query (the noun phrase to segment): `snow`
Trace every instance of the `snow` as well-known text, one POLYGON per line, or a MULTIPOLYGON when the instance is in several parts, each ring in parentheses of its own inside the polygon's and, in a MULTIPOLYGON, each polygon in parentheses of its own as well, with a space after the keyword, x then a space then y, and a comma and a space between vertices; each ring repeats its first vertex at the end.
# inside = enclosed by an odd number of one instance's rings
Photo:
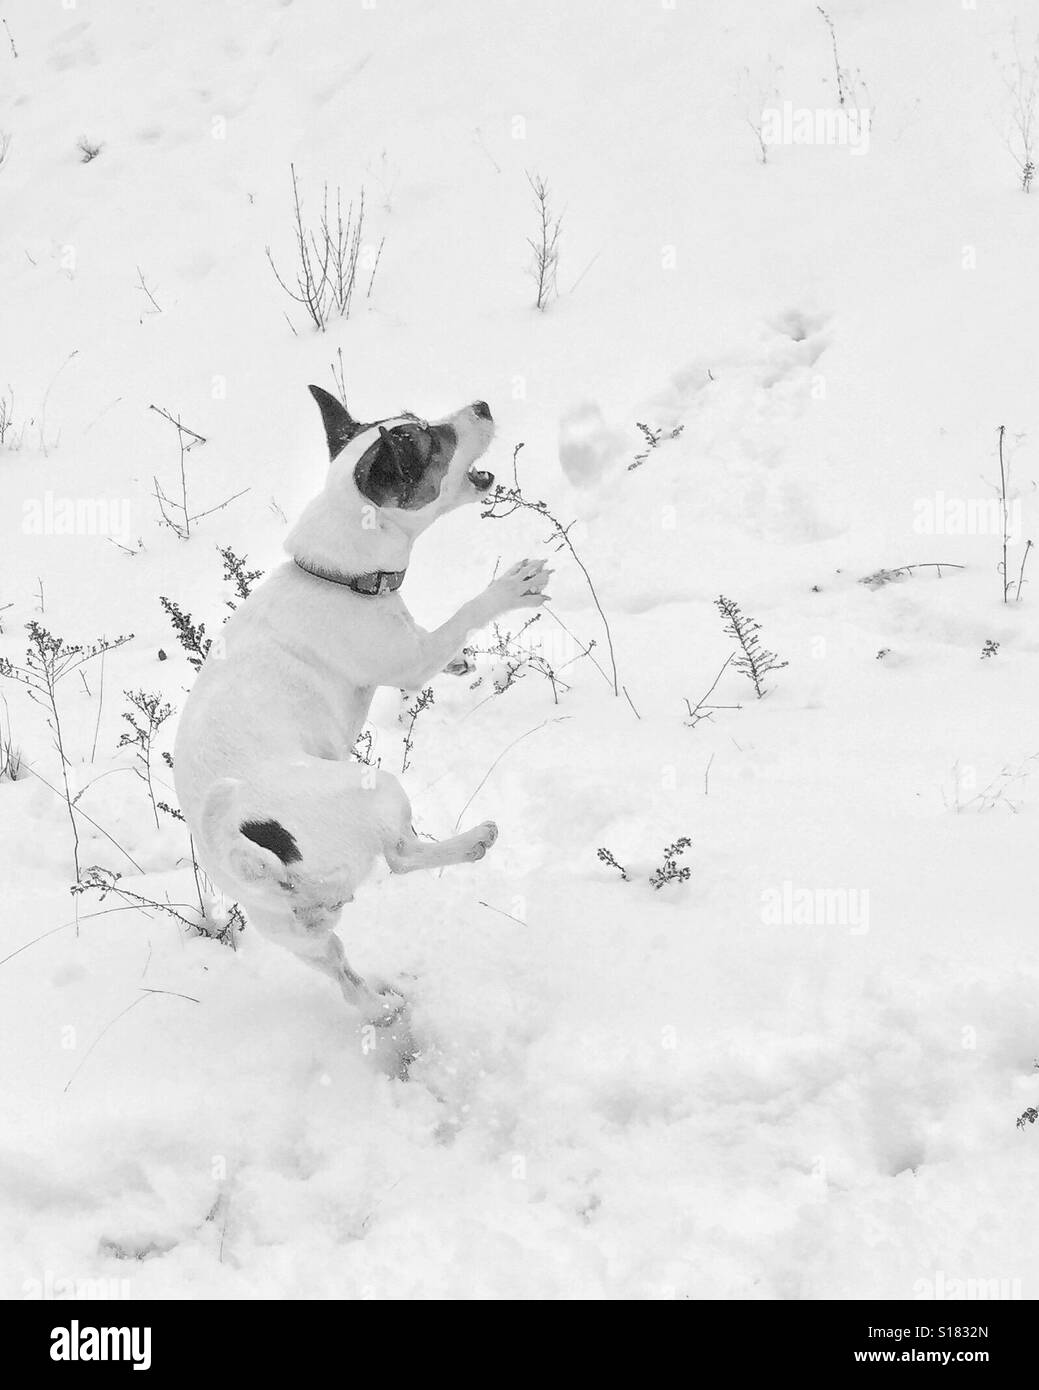
MULTIPOLYGON (((913 1298, 939 1279, 1018 1280, 1024 1298, 1039 1293, 1032 1193, 1039 1132, 1014 1120, 1039 1099, 1035 909, 1037 598, 1001 604, 998 536, 921 533, 919 501, 990 499, 1004 423, 1021 519, 1009 570, 1036 534, 1034 216, 1002 141, 1005 97, 991 53, 1039 30, 1037 6, 831 5, 844 60, 863 74, 874 113, 868 148, 778 145, 762 167, 738 95, 740 69, 781 65, 780 96, 798 108, 834 105, 829 38, 813 4, 545 1, 207 4, 49 7, 13 0, 4 10, 19 57, 0 39, 0 128, 14 137, 2 170, 0 385, 12 388, 22 447, 0 450, 0 654, 21 660, 31 618, 73 641, 136 634, 101 667, 60 687, 79 804, 123 849, 83 822, 82 862, 117 869, 130 891, 191 906, 195 895, 183 826, 152 814, 120 737, 123 689, 159 690, 179 707, 193 675, 157 601, 166 593, 217 633, 226 600, 218 544, 266 570, 325 467, 320 419, 307 392, 342 350, 351 407, 368 420, 407 407, 432 417, 482 397, 499 421, 492 467, 507 482, 515 442, 522 487, 567 524, 610 624, 625 699, 586 657, 567 666, 560 700, 535 672, 492 699, 493 658, 470 679, 439 678, 404 779, 422 831, 445 836, 486 775, 464 818, 498 820, 502 838, 482 863, 398 880, 377 872, 343 916, 347 956, 360 971, 405 983, 423 1053, 405 1084, 369 1055, 335 988, 247 929, 233 952, 163 915, 74 900, 66 808, 35 775, 0 783, 1 1295, 19 1298, 53 1280, 108 1281, 140 1298, 913 1298), (371 297, 317 335, 277 287, 264 254, 291 265, 291 160, 312 208, 324 179, 368 192, 367 257, 386 238, 371 297), (686 722, 732 649, 713 601, 733 597, 783 660, 764 700, 729 666, 709 720, 686 722), (525 269, 533 221, 525 170, 544 173, 564 215, 559 298, 538 315, 525 269), (176 486, 177 437, 154 403, 207 437, 186 464, 199 511, 249 489, 183 541, 158 526, 152 478, 176 486), (85 522, 64 534, 54 506, 102 500, 128 525, 129 555, 85 522), (664 846, 687 834, 689 882, 649 887, 664 846), (680 432, 628 471, 644 444, 635 421, 680 432), (936 563, 887 583, 859 583, 882 568, 936 563), (766 901, 803 904, 770 925, 766 901), (632 881, 596 858, 607 846, 632 881), (83 164, 78 137, 102 144, 83 164)), ((419 544, 403 595, 420 623, 440 621, 514 558, 546 552, 547 526, 527 513, 489 523, 473 508, 442 521, 419 544)), ((605 633, 580 569, 557 556, 552 610, 609 673, 605 633)), ((4 681, 11 728, 29 767, 54 784, 61 775, 42 711, 4 681)), ((400 696, 382 690, 372 709, 379 756, 400 767, 400 696)), ((531 632, 558 668, 580 650, 546 611, 531 632)))

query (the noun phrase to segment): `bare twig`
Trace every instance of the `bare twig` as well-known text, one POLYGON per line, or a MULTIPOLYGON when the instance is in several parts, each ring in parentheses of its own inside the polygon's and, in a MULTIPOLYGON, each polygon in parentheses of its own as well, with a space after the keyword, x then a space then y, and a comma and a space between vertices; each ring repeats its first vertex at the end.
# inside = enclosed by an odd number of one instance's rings
POLYGON ((138 280, 138 287, 147 297, 153 307, 151 312, 158 314, 163 314, 162 308, 156 301, 144 278, 141 268, 137 266, 138 280))
POLYGON ((72 359, 78 355, 78 349, 70 352, 50 381, 44 395, 41 408, 40 431, 40 444, 44 457, 48 457, 48 448, 46 438, 46 415, 47 405, 52 389, 58 378, 72 359))
POLYGON ((1010 584, 1008 569, 1009 511, 1007 495, 1009 470, 1004 460, 1004 447, 1005 426, 1001 425, 998 430, 998 447, 1000 478, 1000 494, 1002 542, 1002 562, 1000 567, 1003 580, 1003 603, 1007 603, 1010 584))
POLYGON ((480 905, 485 907, 508 918, 513 921, 522 926, 528 925, 520 919, 509 913, 482 900, 478 900, 480 905))
POLYGON ((107 649, 101 652, 100 663, 98 707, 91 753, 91 763, 95 762, 99 730, 103 709, 105 660, 107 653, 107 649))
POLYGON ((742 705, 715 705, 706 703, 719 682, 726 669, 735 658, 736 652, 729 655, 709 688, 701 698, 696 707, 692 707, 687 699, 683 700, 687 706, 689 717, 688 723, 690 727, 695 727, 703 719, 711 720, 715 711, 725 709, 738 710, 742 709, 742 705))
POLYGON ((831 17, 822 7, 817 5, 817 9, 830 31, 839 103, 843 107, 845 100, 844 73, 839 60, 834 24, 831 17))
MULTIPOLYGON (((96 829, 118 849, 138 872, 143 874, 145 870, 113 836, 74 802, 68 803, 71 811, 80 816, 96 829)), ((31 766, 26 764, 26 769, 57 796, 64 800, 63 793, 39 773, 31 766)))
POLYGON ((879 588, 903 575, 920 568, 936 568, 938 572, 938 577, 942 578, 942 569, 965 569, 965 565, 946 562, 922 562, 889 568, 884 568, 861 578, 859 582, 873 588, 879 588))
POLYGON ((519 743, 549 724, 557 722, 563 722, 571 716, 557 716, 545 720, 523 733, 509 743, 496 757, 470 796, 462 807, 454 824, 456 832, 463 815, 485 784, 497 766, 507 753, 519 743))
POLYGON ((247 493, 250 489, 242 489, 214 506, 198 512, 190 512, 186 471, 186 456, 193 448, 206 445, 206 437, 184 426, 179 417, 151 403, 148 407, 177 428, 179 452, 180 500, 171 500, 153 474, 154 495, 158 503, 162 523, 169 527, 182 540, 190 539, 193 524, 220 510, 247 493))
POLYGON ((1023 581, 1025 567, 1029 553, 1033 545, 1033 541, 1029 538, 1026 542, 1025 549, 1022 558, 1017 584, 1015 600, 1019 602, 1021 598, 1021 589, 1023 581))
POLYGON ((345 381, 345 371, 342 348, 338 347, 336 357, 336 361, 330 364, 333 378, 336 385, 339 398, 344 408, 348 410, 348 402, 345 381))
POLYGON ((545 309, 549 300, 557 294, 557 278, 559 259, 559 242, 563 215, 555 216, 550 208, 550 195, 547 182, 541 175, 528 172, 527 179, 534 196, 537 209, 538 229, 535 237, 527 239, 534 258, 530 273, 536 285, 536 308, 541 311, 545 309))

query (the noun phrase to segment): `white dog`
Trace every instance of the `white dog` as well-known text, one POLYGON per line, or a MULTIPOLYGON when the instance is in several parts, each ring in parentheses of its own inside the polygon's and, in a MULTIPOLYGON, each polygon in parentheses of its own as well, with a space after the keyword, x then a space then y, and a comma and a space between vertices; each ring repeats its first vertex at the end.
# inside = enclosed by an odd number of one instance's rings
POLYGON ((351 757, 377 686, 419 689, 461 652, 470 633, 512 609, 543 605, 549 572, 543 562, 521 561, 432 633, 417 627, 399 595, 414 538, 439 516, 487 492, 494 476, 475 467, 494 435, 491 411, 479 401, 432 425, 410 415, 361 425, 326 391, 310 386, 324 420, 331 462, 325 489, 306 507, 284 546, 293 559, 274 570, 222 628, 222 644, 204 664, 180 719, 174 757, 176 790, 202 866, 223 891, 240 902, 251 924, 333 978, 369 1022, 391 1023, 403 1009, 399 995, 373 990, 350 968, 335 930, 341 911, 380 854, 395 873, 480 859, 497 839, 492 821, 440 842, 424 841, 412 829, 410 803, 397 778, 351 757))

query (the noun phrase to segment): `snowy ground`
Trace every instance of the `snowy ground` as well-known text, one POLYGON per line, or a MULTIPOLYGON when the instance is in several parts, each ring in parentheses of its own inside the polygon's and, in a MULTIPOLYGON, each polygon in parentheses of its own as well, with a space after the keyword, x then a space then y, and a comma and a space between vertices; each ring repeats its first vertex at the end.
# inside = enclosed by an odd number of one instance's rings
MULTIPOLYGON (((567 668, 561 701, 535 672, 492 699, 493 661, 481 657, 481 686, 444 675, 418 724, 407 784, 422 830, 445 835, 495 762, 466 816, 500 821, 500 844, 472 868, 367 883, 343 921, 348 956, 361 971, 406 978, 424 1053, 405 1084, 372 1065, 334 988, 246 929, 236 953, 151 914, 70 898, 71 838, 44 712, 2 681, 23 775, 0 785, 1 1294, 14 1299, 81 1286, 144 1297, 909 1298, 989 1279, 1026 1298, 1039 1294, 1033 1215, 1039 1132, 1014 1120, 1039 1101, 1035 873, 1039 589, 1002 605, 998 537, 983 523, 957 535, 957 509, 989 502, 1000 424, 1013 454, 1013 574, 1039 524, 1035 409, 1036 195, 1023 196, 1003 140, 1006 100, 995 61, 1017 14, 1025 52, 1039 28, 1036 6, 833 2, 840 53, 874 114, 868 149, 786 144, 759 163, 738 74, 760 87, 772 56, 779 100, 812 110, 836 105, 829 34, 813 4, 677 0, 295 3, 51 5, 5 0, 0 45, 0 129, 12 136, 0 177, 0 387, 13 390, 15 424, 0 452, 0 654, 20 661, 30 619, 75 642, 135 633, 100 665, 61 686, 63 726, 81 811, 82 856, 145 897, 192 903, 184 829, 164 815, 159 832, 120 735, 124 688, 159 692, 179 706, 193 675, 157 601, 165 593, 217 631, 226 597, 217 545, 275 565, 286 523, 321 482, 325 445, 306 382, 332 383, 329 365, 341 347, 351 405, 368 420, 406 406, 432 416, 485 397, 498 418, 497 473, 522 439, 521 483, 566 521, 611 625, 624 699, 586 657, 567 668), (277 288, 263 249, 291 265, 290 160, 312 205, 323 179, 368 192, 366 255, 386 236, 372 295, 320 336, 277 288), (686 722, 732 648, 712 601, 722 592, 739 602, 783 660, 764 700, 730 667, 711 700, 740 707, 686 722), (533 217, 525 170, 544 173, 565 215, 558 299, 538 315, 525 269, 533 217), (186 464, 199 511, 249 489, 183 541, 158 526, 152 477, 176 484, 177 439, 152 402, 208 437, 186 464), (691 879, 655 892, 647 878, 680 835, 691 879), (635 421, 680 432, 629 472, 642 443, 635 421), (875 587, 858 581, 882 568, 938 561, 964 569, 918 569, 875 587), (629 871, 628 883, 596 857, 605 845, 629 871), (88 517, 117 519, 122 551, 88 517)), ((423 538, 403 593, 420 622, 442 620, 502 563, 546 550, 535 519, 485 522, 470 508, 423 538)), ((603 629, 579 568, 560 556, 551 609, 609 671, 603 629)), ((379 756, 400 767, 400 697, 384 690, 372 710, 379 756)), ((558 666, 574 649, 547 611, 533 632, 558 666)))

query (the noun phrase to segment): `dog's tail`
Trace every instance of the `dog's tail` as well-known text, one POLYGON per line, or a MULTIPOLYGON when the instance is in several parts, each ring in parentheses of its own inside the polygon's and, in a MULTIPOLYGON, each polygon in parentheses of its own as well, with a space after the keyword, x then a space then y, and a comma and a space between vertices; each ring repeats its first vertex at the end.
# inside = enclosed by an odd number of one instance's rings
POLYGON ((276 819, 242 815, 243 785, 238 779, 224 778, 215 783, 205 801, 201 821, 201 831, 204 842, 237 879, 247 884, 255 884, 263 880, 284 882, 288 866, 302 858, 295 836, 276 819))

